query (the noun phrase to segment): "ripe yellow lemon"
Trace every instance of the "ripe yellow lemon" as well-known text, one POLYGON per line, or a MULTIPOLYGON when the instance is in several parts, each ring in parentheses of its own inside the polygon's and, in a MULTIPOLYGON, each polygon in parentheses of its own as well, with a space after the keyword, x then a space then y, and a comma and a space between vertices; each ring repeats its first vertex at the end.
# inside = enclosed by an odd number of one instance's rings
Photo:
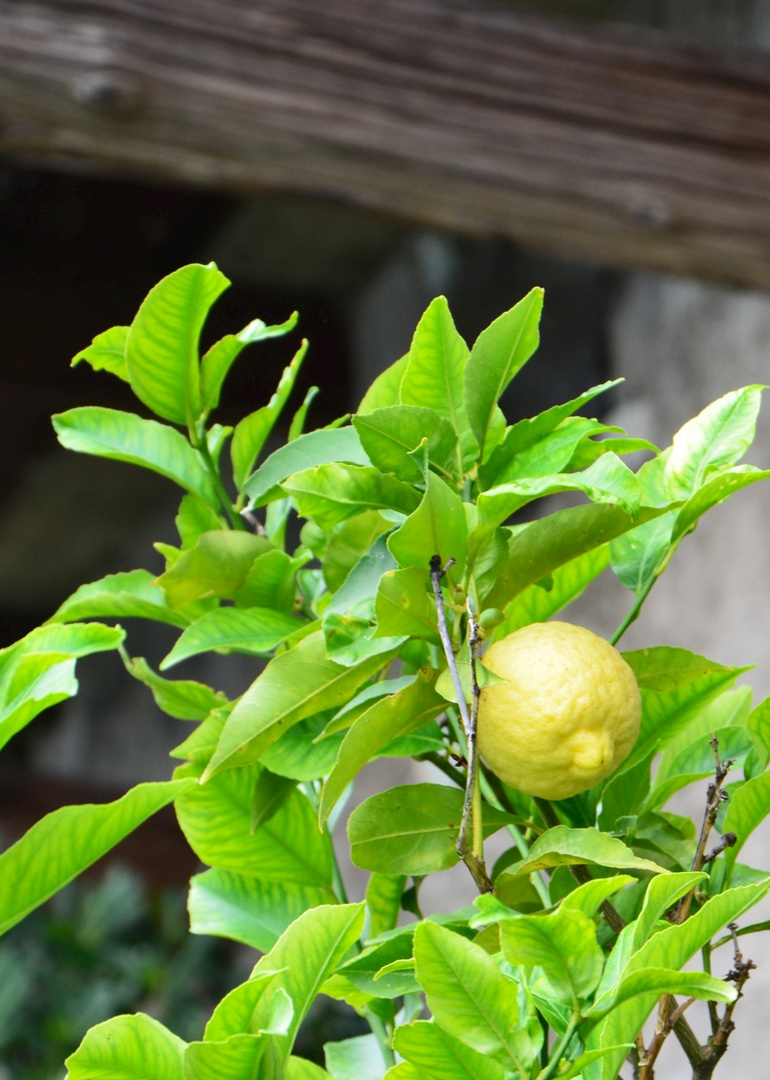
POLYGON ((639 733, 642 700, 633 671, 612 645, 583 627, 555 621, 526 626, 494 644, 482 659, 485 665, 506 681, 485 687, 480 695, 477 736, 480 753, 492 771, 506 784, 530 794, 558 801, 587 789, 611 773, 629 754, 639 733))

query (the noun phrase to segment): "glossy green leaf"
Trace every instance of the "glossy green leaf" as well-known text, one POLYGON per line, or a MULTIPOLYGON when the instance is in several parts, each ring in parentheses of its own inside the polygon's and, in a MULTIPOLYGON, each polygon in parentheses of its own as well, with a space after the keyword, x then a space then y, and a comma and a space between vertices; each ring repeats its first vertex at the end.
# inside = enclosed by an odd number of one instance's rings
POLYGON ((315 632, 287 651, 275 657, 242 697, 229 717, 216 751, 204 775, 205 780, 219 771, 254 761, 293 724, 313 714, 340 706, 387 661, 385 657, 374 656, 353 667, 345 667, 326 658, 323 633, 315 632))
POLYGON ((451 480, 458 469, 457 452, 457 435, 451 423, 431 408, 406 405, 398 405, 389 408, 379 409, 361 416, 354 416, 352 421, 370 461, 382 471, 409 482, 420 482, 423 474, 410 455, 425 438, 429 461, 439 472, 451 480))
POLYGON ((563 904, 553 914, 523 915, 511 911, 500 923, 501 943, 504 956, 512 965, 542 969, 548 994, 552 999, 572 1009, 577 1009, 580 1002, 588 1000, 599 983, 604 963, 604 957, 596 937, 596 928, 591 918, 579 910, 573 909, 563 904))
POLYGON ((132 389, 138 398, 161 418, 192 428, 201 413, 200 373, 198 349, 199 337, 210 307, 230 282, 213 264, 192 264, 174 271, 150 290, 132 323, 126 339, 126 367, 132 389))
POLYGON ((686 872, 683 873, 660 874, 651 879, 648 885, 642 909, 633 927, 632 942, 634 951, 639 948, 651 937, 659 920, 692 888, 707 877, 706 873, 696 872, 686 872))
POLYGON ((497 318, 488 328, 481 333, 474 344, 465 370, 464 383, 465 405, 470 426, 482 450, 497 403, 508 384, 535 351, 539 342, 538 328, 543 298, 543 289, 536 288, 510 310, 497 318))
POLYGON ((419 505, 401 526, 388 537, 388 547, 401 567, 418 567, 425 571, 432 556, 437 554, 441 559, 441 565, 445 566, 450 558, 454 558, 455 564, 448 571, 447 578, 453 585, 459 581, 466 562, 467 529, 463 501, 440 477, 430 472, 425 493, 419 505))
POLYGON ((737 492, 752 484, 770 477, 770 470, 763 470, 747 465, 722 470, 702 485, 687 501, 677 514, 671 538, 673 543, 679 542, 680 538, 693 529, 702 515, 737 492))
POLYGON ((764 820, 770 811, 770 773, 765 772, 741 785, 731 795, 721 832, 733 832, 737 839, 735 845, 727 849, 724 856, 727 868, 726 883, 729 884, 731 873, 740 850, 756 827, 764 820))
MULTIPOLYGON (((351 858, 355 865, 365 869, 393 874, 423 875, 453 866, 459 860, 455 849, 461 818, 463 792, 458 789, 432 784, 418 784, 394 788, 371 797, 355 808, 348 821, 348 834, 351 846, 351 858)), ((486 805, 483 812, 485 836, 491 835, 512 820, 510 815, 486 805)))
POLYGON ((295 499, 301 515, 312 519, 324 529, 330 529, 350 517, 367 509, 393 510, 410 515, 420 503, 420 495, 412 486, 382 473, 372 466, 361 466, 338 463, 329 463, 297 473, 283 483, 283 489, 295 499))
POLYGON ((560 825, 546 831, 532 845, 528 856, 515 866, 516 876, 527 875, 542 869, 564 865, 596 865, 605 867, 661 873, 663 868, 648 860, 638 858, 621 840, 594 829, 573 829, 560 825))
POLYGON ((503 608, 523 590, 579 556, 600 546, 632 528, 637 523, 656 516, 664 512, 659 508, 643 507, 636 521, 619 507, 611 504, 590 504, 558 511, 531 523, 511 537, 508 548, 508 562, 488 596, 484 598, 484 606, 503 608))
POLYGON ((375 757, 390 740, 416 731, 445 709, 445 701, 434 689, 436 671, 419 671, 417 678, 405 689, 381 699, 371 706, 349 729, 340 748, 337 760, 323 787, 319 811, 319 822, 326 821, 335 803, 363 766, 375 757))
POLYGON ((597 396, 619 384, 623 380, 617 379, 593 387, 584 393, 562 405, 554 406, 532 418, 522 420, 508 428, 503 439, 480 472, 483 488, 512 479, 517 475, 540 475, 558 472, 568 463, 577 441, 583 437, 584 431, 577 432, 580 425, 565 425, 565 421, 597 396), (550 442, 549 436, 563 424, 566 432, 575 432, 576 438, 573 443, 571 435, 567 440, 568 447, 555 453, 556 445, 552 442, 548 448, 543 444, 550 442))
POLYGON ((430 922, 422 922, 415 931, 414 950, 417 977, 426 994, 427 1003, 437 1023, 458 1040, 483 1054, 495 1055, 496 1059, 516 1068, 521 1076, 528 1075, 529 1041, 525 1032, 515 1030, 519 1014, 517 985, 500 971, 495 960, 480 947, 447 929, 430 922))
POLYGON ((241 1080, 245 1077, 259 1077, 265 1080, 281 1080, 281 1064, 274 1037, 267 1034, 238 1034, 221 1041, 190 1042, 185 1053, 184 1064, 184 1080, 241 1080))
POLYGON ((262 754, 261 761, 266 767, 282 777, 304 782, 319 780, 331 772, 343 737, 341 733, 333 738, 321 738, 330 715, 329 711, 313 715, 293 725, 262 754))
POLYGON ((166 477, 188 491, 198 494, 213 506, 218 506, 218 499, 211 479, 197 453, 182 434, 169 426, 122 411, 99 407, 81 407, 54 415, 51 420, 60 443, 68 449, 110 459, 139 465, 166 477))
POLYGON ((657 646, 644 649, 624 652, 623 657, 632 669, 641 689, 662 692, 672 691, 713 675, 720 677, 736 673, 738 669, 728 667, 682 648, 667 646, 657 646))
POLYGON ((396 405, 400 403, 400 387, 403 376, 409 361, 408 354, 392 364, 376 377, 365 394, 357 410, 357 415, 364 415, 377 409, 396 405))
POLYGON ((747 726, 752 736, 758 755, 761 768, 765 768, 770 760, 770 696, 758 704, 747 719, 747 726))
POLYGON ((202 534, 195 546, 181 554, 172 567, 157 578, 157 583, 163 590, 169 608, 180 608, 200 598, 212 596, 225 599, 233 599, 238 590, 243 587, 255 559, 272 548, 270 541, 263 537, 244 532, 216 530, 202 534))
POLYGON ((388 570, 382 575, 376 596, 374 613, 377 621, 376 637, 413 636, 422 638, 434 644, 440 644, 437 625, 437 612, 434 597, 427 592, 428 573, 425 568, 411 567, 403 570, 388 570))
MULTIPOLYGON (((625 887, 636 883, 636 879, 628 875, 619 874, 611 877, 594 879, 583 883, 569 893, 561 900, 561 909, 579 911, 591 919, 605 901, 625 887)), ((499 895, 497 888, 495 893, 499 895)))
POLYGON ((347 462, 367 467, 371 463, 354 427, 344 427, 336 429, 322 429, 302 435, 273 452, 243 485, 243 493, 249 497, 251 508, 259 507, 274 498, 277 487, 295 473, 331 462, 347 462))
POLYGON ((498 1061, 452 1036, 435 1022, 419 1021, 396 1028, 393 1044, 398 1054, 408 1062, 408 1071, 397 1072, 403 1065, 397 1066, 386 1074, 388 1078, 408 1080, 481 1080, 505 1080, 510 1075, 498 1061))
POLYGON ((329 890, 325 887, 269 880, 220 869, 211 869, 191 877, 188 903, 191 933, 222 937, 237 941, 263 952, 269 951, 283 932, 306 910, 330 902, 329 890))
POLYGON ((330 1080, 329 1074, 318 1065, 311 1061, 297 1056, 290 1056, 286 1062, 284 1068, 284 1080, 330 1080))
POLYGON ((386 1068, 381 1050, 375 1034, 367 1034, 346 1039, 339 1042, 325 1043, 324 1049, 326 1069, 334 1080, 381 1080, 386 1068))
POLYGON ((139 784, 115 802, 98 805, 67 806, 50 813, 35 824, 15 843, 0 855, 0 877, 4 884, 0 896, 0 934, 4 933, 98 859, 155 812, 189 789, 191 781, 177 781, 139 784))
POLYGON ((348 951, 361 935, 364 918, 364 904, 360 903, 319 907, 306 912, 293 922, 270 951, 260 959, 252 974, 257 975, 264 971, 279 971, 276 979, 271 982, 269 992, 261 998, 256 1007, 253 1021, 258 1023, 269 1014, 270 1000, 277 989, 284 989, 293 1003, 295 1009, 290 1028, 285 1036, 276 1037, 283 1057, 287 1057, 299 1026, 327 978, 333 973, 348 951))
POLYGON ((193 548, 203 533, 218 529, 226 529, 227 525, 215 508, 204 500, 200 496, 189 493, 183 497, 175 522, 180 538, 182 550, 193 548))
POLYGON ((445 298, 441 296, 433 300, 420 320, 414 334, 399 388, 399 400, 401 404, 429 408, 448 421, 459 438, 456 469, 459 476, 474 462, 479 448, 470 426, 465 406, 464 374, 469 354, 468 347, 456 329, 445 298))
POLYGON ((293 633, 302 625, 296 617, 265 608, 238 609, 233 607, 220 607, 204 614, 184 631, 160 666, 162 671, 189 657, 215 649, 224 649, 249 655, 260 655, 269 652, 293 633))
POLYGON ((251 827, 254 792, 260 770, 257 765, 246 768, 227 770, 203 785, 197 785, 183 794, 177 801, 176 808, 180 825, 190 845, 201 860, 211 866, 239 874, 257 877, 262 881, 327 889, 332 899, 331 889, 333 866, 330 842, 327 835, 319 831, 315 812, 304 795, 296 789, 271 819, 255 832, 251 827))
POLYGON ((127 664, 127 669, 131 675, 149 688, 158 707, 167 714, 177 719, 203 721, 212 710, 222 707, 228 700, 222 692, 216 692, 207 685, 191 680, 167 680, 155 673, 144 658, 138 657, 130 660, 127 664))
POLYGON ((406 882, 406 876, 372 873, 367 884, 365 894, 367 913, 366 936, 370 939, 376 938, 380 935, 395 928, 399 919, 401 899, 406 882))
POLYGON ((653 994, 657 995, 681 993, 697 999, 727 1003, 734 1001, 738 995, 736 989, 725 981, 700 971, 678 971, 666 968, 648 968, 642 971, 637 971, 621 981, 611 996, 597 1000, 595 1004, 585 1015, 592 1018, 604 1016, 623 1002, 641 994, 653 994))
POLYGON ((77 353, 70 363, 73 368, 84 359, 95 371, 105 370, 115 375, 125 382, 129 381, 125 360, 125 349, 129 326, 116 326, 97 335, 89 346, 77 353))
POLYGON ((369 550, 378 536, 392 528, 392 524, 385 519, 379 512, 373 510, 364 512, 345 521, 334 529, 329 536, 324 552, 320 555, 324 577, 330 592, 336 592, 340 587, 354 566, 365 552, 369 550))
POLYGON ((166 605, 163 590, 153 584, 155 577, 148 571, 139 569, 132 571, 109 575, 97 581, 80 586, 52 615, 49 622, 63 623, 92 618, 121 618, 134 617, 147 618, 181 627, 188 626, 189 620, 183 613, 172 610, 166 605))
POLYGON ((256 558, 249 571, 243 585, 236 592, 234 598, 236 606, 240 608, 270 608, 289 615, 294 609, 297 589, 296 584, 298 571, 312 559, 311 553, 300 549, 296 557, 292 557, 282 551, 275 549, 264 553, 256 558))
POLYGON ((239 490, 252 471, 255 463, 266 441, 273 429, 290 395, 308 348, 308 342, 304 339, 302 344, 282 374, 275 392, 266 405, 244 418, 236 427, 231 445, 231 457, 235 484, 239 490))
POLYGON ((674 436, 672 448, 665 467, 665 482, 670 493, 676 498, 689 498, 715 473, 726 467, 736 464, 743 456, 753 440, 763 387, 759 385, 751 385, 727 394, 707 406, 700 414, 689 421, 674 436))
POLYGON ((411 684, 417 676, 410 675, 392 679, 378 680, 366 687, 358 693, 336 713, 326 726, 320 738, 324 738, 350 727, 354 721, 368 709, 373 702, 387 695, 395 693, 411 684))
MULTIPOLYGON (((541 477, 575 471, 579 466, 573 464, 579 446, 589 440, 591 436, 604 433, 607 429, 601 422, 582 417, 567 417, 554 429, 547 432, 530 444, 526 440, 535 434, 524 426, 530 422, 525 420, 507 429, 504 439, 479 472, 479 488, 483 490, 513 482, 531 480, 541 477)), ((600 455, 595 453, 583 468, 593 464, 600 455)))
POLYGON ((124 639, 124 630, 93 624, 51 624, 37 628, 16 643, 0 651, 0 748, 42 711, 76 694, 78 685, 75 675, 75 662, 77 658, 117 648, 124 639))
POLYGON ((270 768, 263 768, 259 775, 255 786, 251 812, 251 831, 255 831, 268 822, 288 799, 296 786, 294 780, 270 771, 270 768))
POLYGON ((283 324, 268 326, 261 320, 255 319, 237 334, 226 336, 215 343, 204 355, 201 362, 201 396, 203 413, 207 414, 219 404, 221 388, 232 364, 246 345, 284 335, 294 329, 298 321, 298 314, 296 310, 283 324))
POLYGON ((135 1015, 118 1016, 90 1028, 77 1050, 66 1059, 67 1080, 182 1080, 185 1043, 156 1020, 142 1012, 135 1015))
POLYGON ((566 491, 582 491, 594 502, 616 504, 633 518, 639 512, 641 493, 635 476, 622 461, 613 454, 607 452, 582 473, 567 473, 513 481, 490 489, 478 497, 479 528, 489 533, 513 514, 534 499, 566 491))
POLYGON ((323 618, 323 628, 329 657, 339 663, 349 666, 375 653, 385 651, 400 644, 400 640, 386 641, 370 644, 375 631, 375 598, 382 574, 396 566, 395 560, 389 551, 384 537, 380 535, 375 538, 369 550, 363 553, 327 606, 323 618))
POLYGON ((495 628, 491 641, 497 641, 518 629, 534 622, 545 622, 583 593, 586 587, 602 573, 609 563, 609 548, 603 545, 557 568, 552 575, 551 587, 547 590, 536 584, 531 585, 520 593, 506 608, 504 622, 495 628))

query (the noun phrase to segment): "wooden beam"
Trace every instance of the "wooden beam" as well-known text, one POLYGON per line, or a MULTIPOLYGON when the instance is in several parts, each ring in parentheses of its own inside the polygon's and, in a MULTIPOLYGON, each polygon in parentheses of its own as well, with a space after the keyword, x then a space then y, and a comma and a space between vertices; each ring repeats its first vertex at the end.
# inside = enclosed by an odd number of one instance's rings
POLYGON ((642 30, 592 29, 533 18, 472 0, 8 0, 0 6, 0 152, 11 159, 244 193, 268 189, 349 202, 408 221, 477 236, 501 236, 538 251, 770 288, 770 56, 695 46, 642 30))

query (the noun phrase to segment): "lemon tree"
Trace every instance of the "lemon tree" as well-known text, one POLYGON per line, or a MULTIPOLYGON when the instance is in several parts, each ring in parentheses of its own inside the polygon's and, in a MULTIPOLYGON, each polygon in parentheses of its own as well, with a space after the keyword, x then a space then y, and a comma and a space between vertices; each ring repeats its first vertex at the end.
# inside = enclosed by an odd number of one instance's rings
POLYGON ((686 641, 620 654, 615 648, 681 544, 706 511, 770 473, 742 462, 754 435, 762 387, 744 386, 709 405, 661 450, 590 415, 609 382, 511 425, 499 405, 505 390, 536 351, 543 292, 536 288, 467 345, 441 296, 428 306, 407 353, 376 379, 351 417, 312 431, 313 387, 301 392, 306 341, 295 343, 277 389, 232 428, 215 422, 220 393, 232 363, 252 363, 264 339, 294 334, 296 316, 275 327, 256 320, 201 352, 198 340, 209 310, 229 282, 215 266, 191 265, 173 272, 150 291, 131 325, 104 330, 74 359, 125 381, 155 418, 98 406, 69 409, 52 420, 63 447, 152 469, 181 489, 177 544, 160 544, 141 569, 122 568, 66 597, 44 626, 0 652, 0 745, 77 687, 73 670, 93 652, 116 648, 159 709, 183 722, 170 778, 139 785, 111 804, 67 807, 47 816, 0 856, 0 933, 6 932, 163 805, 173 802, 183 833, 204 867, 189 882, 190 930, 232 939, 255 950, 252 974, 221 1001, 197 1041, 186 1042, 147 1014, 105 1018, 85 1033, 66 1063, 71 1080, 103 1075, 159 1080, 260 1077, 293 1080, 567 1080, 652 1079, 663 1040, 678 1039, 695 1077, 708 1078, 725 1052, 751 965, 737 945, 766 927, 748 914, 770 889, 770 872, 744 864, 740 850, 770 809, 770 705, 734 683, 745 670, 690 653, 686 641), (614 574, 630 592, 627 615, 609 642, 553 618, 603 574, 614 574), (367 1034, 325 1045, 323 1067, 294 1053, 297 1033, 319 992, 346 1003, 367 1023, 367 1034), (253 657, 253 683, 234 701, 196 678, 196 658, 210 651, 253 657), (473 906, 456 910, 448 888, 444 912, 422 914, 420 884, 464 862, 479 891, 473 906), (356 783, 362 768, 385 756, 419 761, 414 781, 357 800, 356 783), (175 638, 163 657, 137 657, 120 620, 160 621, 175 638), (351 788, 356 802, 346 824, 350 859, 367 877, 365 891, 347 895, 338 839, 351 788), (704 781, 703 809, 695 822, 671 811, 669 801, 683 786, 704 781), (571 491, 575 505, 543 514, 539 499, 571 491), (640 450, 647 461, 634 473, 623 457, 640 450), (492 833, 502 854, 491 864, 484 849, 492 833), (733 959, 711 951, 734 935, 733 959))

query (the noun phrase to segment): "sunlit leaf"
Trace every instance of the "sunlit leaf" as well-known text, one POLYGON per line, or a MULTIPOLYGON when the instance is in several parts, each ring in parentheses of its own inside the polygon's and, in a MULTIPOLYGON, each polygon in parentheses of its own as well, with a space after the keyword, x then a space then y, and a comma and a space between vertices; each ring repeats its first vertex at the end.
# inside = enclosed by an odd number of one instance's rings
POLYGON ((182 1080, 184 1052, 187 1044, 153 1018, 143 1013, 118 1016, 90 1028, 77 1050, 65 1060, 68 1080, 182 1080))
POLYGON ((202 410, 206 414, 218 406, 221 388, 232 364, 246 345, 284 335, 294 329, 298 321, 298 314, 296 310, 283 324, 268 326, 262 320, 256 319, 251 322, 238 334, 226 336, 215 343, 201 359, 201 388, 202 410))
POLYGON ((344 427, 337 429, 322 429, 302 435, 273 452, 243 485, 243 493, 250 498, 250 507, 260 507, 280 493, 279 485, 295 473, 330 462, 347 462, 363 466, 370 465, 369 458, 360 440, 356 429, 352 427, 344 427))
POLYGON ((95 336, 90 345, 76 354, 71 361, 71 367, 75 366, 84 359, 95 371, 105 370, 115 375, 125 382, 129 381, 125 360, 125 349, 129 326, 116 326, 95 336))
POLYGON ((187 628, 161 663, 161 670, 165 670, 177 663, 192 656, 215 649, 225 649, 249 655, 260 655, 270 651, 296 631, 301 623, 292 616, 265 608, 240 609, 232 607, 220 607, 206 613, 187 628))

